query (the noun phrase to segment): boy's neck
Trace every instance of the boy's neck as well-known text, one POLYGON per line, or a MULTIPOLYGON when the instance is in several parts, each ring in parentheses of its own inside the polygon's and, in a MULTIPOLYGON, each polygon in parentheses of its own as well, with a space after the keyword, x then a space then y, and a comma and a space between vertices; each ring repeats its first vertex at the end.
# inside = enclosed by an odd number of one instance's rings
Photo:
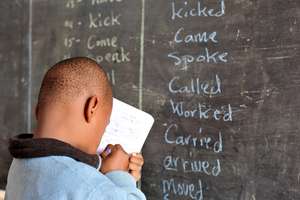
POLYGON ((52 129, 51 131, 41 129, 37 129, 34 133, 34 138, 50 138, 59 140, 69 144, 74 147, 86 153, 92 154, 89 148, 81 145, 83 143, 77 140, 80 140, 76 138, 77 134, 75 133, 73 134, 67 133, 64 131, 52 129), (71 135, 72 137, 69 136, 71 135))

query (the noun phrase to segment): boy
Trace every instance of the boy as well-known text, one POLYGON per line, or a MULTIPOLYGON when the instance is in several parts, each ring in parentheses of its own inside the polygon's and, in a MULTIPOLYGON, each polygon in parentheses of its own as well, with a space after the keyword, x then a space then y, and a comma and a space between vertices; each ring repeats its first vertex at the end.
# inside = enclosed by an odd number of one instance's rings
POLYGON ((139 154, 128 155, 120 145, 113 146, 109 155, 102 159, 95 155, 97 148, 105 129, 108 124, 112 108, 112 90, 105 73, 101 67, 91 59, 79 57, 65 60, 58 63, 48 70, 43 80, 38 99, 36 110, 37 127, 33 134, 22 134, 10 140, 10 152, 14 158, 9 171, 5 200, 12 200, 110 200, 140 200, 145 199, 144 194, 136 188, 136 181, 140 179, 140 173, 144 158, 139 154))

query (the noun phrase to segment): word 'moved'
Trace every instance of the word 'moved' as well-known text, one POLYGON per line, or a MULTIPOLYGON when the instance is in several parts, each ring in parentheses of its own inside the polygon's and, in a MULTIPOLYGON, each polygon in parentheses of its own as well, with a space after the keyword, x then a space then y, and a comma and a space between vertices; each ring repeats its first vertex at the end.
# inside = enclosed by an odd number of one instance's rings
POLYGON ((164 179, 162 180, 163 198, 165 200, 169 200, 170 198, 170 194, 172 194, 175 196, 179 196, 188 197, 194 200, 203 200, 203 194, 202 181, 199 179, 197 184, 191 183, 185 183, 175 182, 174 178, 172 178, 168 180, 164 179))

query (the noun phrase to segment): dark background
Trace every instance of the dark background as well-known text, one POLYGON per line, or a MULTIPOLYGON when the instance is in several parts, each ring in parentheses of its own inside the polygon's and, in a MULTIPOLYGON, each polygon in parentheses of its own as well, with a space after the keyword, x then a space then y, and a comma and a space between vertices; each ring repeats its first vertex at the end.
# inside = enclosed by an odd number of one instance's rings
POLYGON ((28 64, 27 60, 28 50, 28 42, 27 38, 28 34, 28 12, 27 5, 24 1, 8 0, 0 1, 0 17, 1 21, 0 26, 0 39, 1 43, 0 48, 0 61, 1 65, 0 70, 0 147, 0 188, 4 188, 5 186, 8 168, 11 162, 11 158, 7 150, 9 137, 18 133, 27 131, 27 126, 28 112, 27 108, 28 104, 28 64))
MULTIPOLYGON (((113 89, 116 97, 130 104, 141 108, 154 116, 155 123, 143 149, 145 164, 143 169, 142 188, 148 199, 163 199, 164 194, 162 181, 174 178, 176 183, 198 184, 198 179, 202 181, 204 199, 215 200, 300 200, 300 81, 299 53, 300 39, 299 35, 300 4, 298 0, 230 0, 225 1, 226 9, 225 15, 219 18, 209 17, 196 17, 172 20, 172 1, 178 7, 185 7, 184 1, 133 0, 93 4, 93 0, 78 1, 74 0, 31 1, 27 0, 1 0, 0 5, 0 59, 1 63, 0 72, 0 187, 5 188, 7 172, 11 159, 7 150, 8 138, 18 133, 32 131, 35 125, 33 111, 41 80, 46 70, 57 61, 70 56, 88 56, 94 59, 109 52, 121 54, 122 49, 128 52, 130 60, 125 62, 107 61, 99 62, 111 77, 114 73, 113 89), (218 132, 222 131, 223 151, 217 154, 211 151, 185 146, 167 144, 164 139, 164 133, 168 124, 176 123, 179 128, 176 135, 191 135, 198 137, 196 130, 202 127, 205 135, 217 140, 218 132), (182 101, 191 109, 199 103, 216 108, 230 104, 233 110, 233 120, 229 122, 178 117, 171 112, 170 99, 174 101, 182 101), (181 77, 178 85, 189 84, 190 78, 198 78, 203 81, 213 80, 216 74, 221 78, 222 93, 216 96, 201 95, 171 94, 168 89, 168 83, 175 76, 181 77), (216 177, 206 175, 202 173, 184 173, 181 168, 176 172, 164 169, 163 160, 168 155, 185 159, 213 161, 219 159, 221 163, 221 174, 216 177), (200 52, 206 47, 213 51, 228 51, 228 63, 192 63, 184 71, 167 56, 171 52, 194 55, 200 52), (182 26, 187 33, 208 32, 217 31, 218 44, 209 43, 193 44, 176 44, 173 40, 175 32, 182 26), (120 25, 106 27, 90 28, 89 15, 97 16, 100 12, 102 16, 121 15, 119 19, 120 25), (87 48, 87 40, 92 35, 101 38, 117 37, 117 47, 98 47, 92 50, 87 48), (66 43, 65 40, 73 37, 81 42, 66 43), (73 27, 65 26, 65 21, 72 21, 73 27), (144 35, 140 33, 144 15, 144 35), (142 48, 141 39, 145 42, 142 48), (144 55, 141 59, 141 49, 144 55)), ((203 6, 218 9, 218 0, 202 0, 203 6)), ((192 199, 187 197, 169 192, 169 199, 192 199)), ((187 8, 197 7, 197 1, 189 0, 187 8)))

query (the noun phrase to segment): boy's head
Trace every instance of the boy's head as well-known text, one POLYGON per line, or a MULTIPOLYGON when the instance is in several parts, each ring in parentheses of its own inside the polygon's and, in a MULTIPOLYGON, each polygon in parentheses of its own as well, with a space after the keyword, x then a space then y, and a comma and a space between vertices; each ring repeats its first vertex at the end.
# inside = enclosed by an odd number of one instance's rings
POLYGON ((97 147, 104 132, 105 128, 109 122, 112 106, 112 90, 104 70, 94 61, 88 58, 81 57, 77 57, 61 61, 49 69, 44 77, 38 98, 38 102, 36 112, 37 124, 37 128, 35 132, 35 137, 47 137, 59 139, 69 143, 89 153, 95 153, 97 147))

